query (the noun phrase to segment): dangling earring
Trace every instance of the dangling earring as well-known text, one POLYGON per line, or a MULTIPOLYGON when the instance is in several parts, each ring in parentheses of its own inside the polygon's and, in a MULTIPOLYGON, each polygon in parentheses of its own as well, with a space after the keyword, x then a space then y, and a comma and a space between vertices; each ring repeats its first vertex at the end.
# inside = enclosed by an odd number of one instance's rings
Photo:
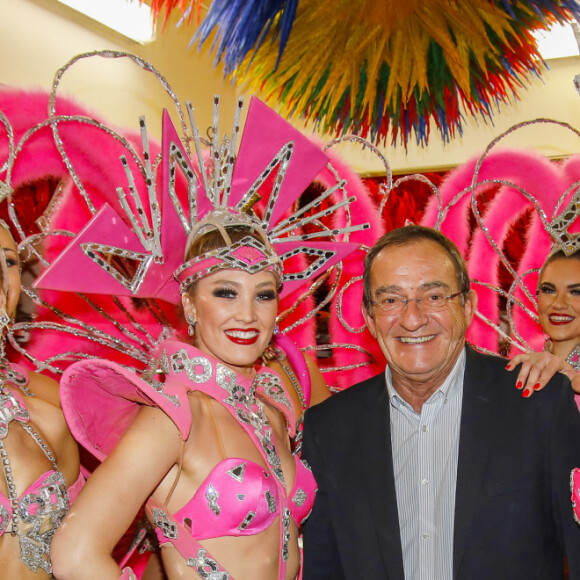
MULTIPOLYGON (((4 361, 5 357, 5 351, 6 333, 5 331, 8 327, 11 321, 11 319, 3 306, 0 310, 0 361, 3 361, 4 361)), ((0 366, 3 364, 0 362, 0 366)))
POLYGON ((280 333, 280 330, 278 324, 275 324, 274 331, 273 333, 276 335, 280 333))
POLYGON ((195 329, 196 321, 191 315, 187 317, 188 327, 188 334, 191 338, 195 333, 195 329))

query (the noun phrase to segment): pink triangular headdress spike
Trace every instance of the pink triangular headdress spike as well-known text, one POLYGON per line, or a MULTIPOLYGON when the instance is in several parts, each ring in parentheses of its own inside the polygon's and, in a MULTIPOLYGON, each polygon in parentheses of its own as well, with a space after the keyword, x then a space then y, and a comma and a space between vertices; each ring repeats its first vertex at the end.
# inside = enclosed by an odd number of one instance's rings
MULTIPOLYGON (((265 169, 273 161, 273 155, 285 149, 291 149, 289 162, 287 168, 278 168, 286 171, 280 184, 276 183, 269 199, 264 220, 267 230, 271 229, 271 224, 277 223, 289 208, 329 162, 328 156, 290 124, 255 97, 250 103, 242 137, 240 148, 234 169, 229 205, 233 207, 243 205, 240 201, 251 194, 251 188, 258 182, 265 169)), ((284 165, 284 155, 278 163, 284 165)))
POLYGON ((194 122, 192 106, 188 105, 198 163, 190 159, 168 113, 164 111, 161 171, 161 195, 156 194, 157 177, 148 155, 148 142, 144 121, 141 122, 145 161, 144 166, 149 208, 144 207, 127 162, 123 160, 129 184, 129 196, 119 187, 119 198, 131 228, 108 205, 99 211, 36 282, 34 286, 52 289, 157 298, 174 303, 179 301, 178 273, 188 284, 220 269, 241 268, 251 273, 269 267, 281 278, 280 263, 299 254, 308 256, 299 271, 283 273, 284 293, 290 292, 306 280, 321 273, 358 248, 358 244, 317 240, 368 228, 367 224, 331 229, 317 226, 320 220, 352 202, 352 198, 335 203, 329 200, 334 191, 344 187, 343 181, 300 209, 291 208, 328 161, 328 157, 298 131, 257 99, 252 99, 237 158, 234 153, 239 127, 239 106, 231 136, 227 136, 219 143, 217 106, 220 101, 216 98, 214 114, 214 128, 209 159, 204 158, 200 134, 194 122), (249 226, 261 235, 230 247, 239 254, 225 255, 223 249, 208 252, 183 265, 183 251, 189 234, 196 235, 208 226, 225 232, 224 227, 237 224, 249 226), (262 217, 244 211, 251 209, 258 191, 268 179, 274 179, 262 217), (74 273, 83 261, 87 266, 87 280, 81 280, 74 273))

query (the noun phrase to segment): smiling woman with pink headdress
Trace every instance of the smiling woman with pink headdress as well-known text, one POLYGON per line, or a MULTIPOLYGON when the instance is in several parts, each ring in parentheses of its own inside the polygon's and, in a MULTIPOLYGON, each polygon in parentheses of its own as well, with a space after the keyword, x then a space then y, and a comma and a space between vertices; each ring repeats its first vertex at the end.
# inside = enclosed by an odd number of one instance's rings
POLYGON ((578 393, 577 402, 580 408, 580 336, 580 249, 567 255, 563 249, 557 249, 548 256, 539 273, 537 292, 539 322, 546 336, 544 351, 540 353, 527 353, 514 357, 511 362, 512 366, 522 363, 517 380, 517 387, 522 389, 525 397, 531 396, 534 391, 541 390, 552 375, 556 372, 561 372, 570 378, 573 389, 578 393))
MULTIPOLYGON (((540 353, 527 353, 514 357, 510 362, 510 369, 521 363, 516 386, 523 390, 523 396, 528 397, 545 386, 547 380, 557 372, 565 374, 570 380, 576 394, 576 401, 580 409, 580 250, 567 253, 560 247, 549 255, 540 270, 537 293, 539 321, 547 337, 544 351, 540 353)), ((571 472, 570 480, 574 516, 580 525, 580 469, 576 469, 571 472)))
MULTIPOLYGON (((58 578, 133 578, 133 571, 121 570, 110 553, 143 504, 159 541, 165 572, 169 578, 235 578, 239 580, 290 580, 296 578, 300 569, 299 528, 314 502, 316 485, 309 469, 291 449, 303 410, 310 402, 310 367, 298 351, 287 350, 290 363, 301 394, 297 398, 276 372, 258 362, 271 342, 286 351, 284 340, 274 336, 279 296, 330 267, 359 246, 337 240, 336 235, 364 227, 351 225, 335 230, 310 226, 350 201, 334 203, 320 210, 321 198, 298 210, 291 205, 327 162, 327 156, 256 99, 250 106, 239 151, 234 157, 237 121, 231 139, 213 143, 209 172, 198 149, 198 168, 191 163, 167 115, 164 119, 162 197, 151 204, 151 227, 128 229, 111 208, 105 206, 78 235, 37 282, 40 287, 76 284, 141 297, 154 297, 181 304, 188 328, 187 340, 172 334, 160 343, 148 370, 140 377, 120 365, 104 360, 85 360, 72 365, 63 374, 61 389, 64 411, 75 437, 103 463, 97 468, 54 539, 53 564, 58 578), (175 171, 181 171, 188 182, 189 203, 181 205, 175 192, 175 171), (119 265, 119 259, 129 257, 141 262, 130 281, 119 265), (83 260, 83 277, 68 276, 83 260), (269 186, 265 179, 272 171, 276 177, 269 186), (268 195, 261 209, 256 205, 262 195, 268 195)), ((327 200, 332 191, 321 194, 327 200)))

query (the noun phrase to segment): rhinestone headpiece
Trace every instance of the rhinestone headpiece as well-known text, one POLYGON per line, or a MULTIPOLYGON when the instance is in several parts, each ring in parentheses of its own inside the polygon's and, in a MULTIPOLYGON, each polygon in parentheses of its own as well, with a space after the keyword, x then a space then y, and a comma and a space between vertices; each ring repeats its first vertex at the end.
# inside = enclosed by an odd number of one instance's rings
POLYGON ((552 252, 562 250, 566 256, 570 256, 580 249, 580 236, 568 232, 568 228, 576 219, 580 213, 580 189, 578 189, 566 207, 547 225, 546 230, 555 242, 552 248, 552 252))
POLYGON ((190 247, 199 239, 209 231, 218 230, 226 246, 205 252, 185 262, 173 275, 180 284, 179 290, 181 294, 185 293, 191 285, 200 279, 226 269, 237 269, 253 274, 263 270, 271 271, 276 277, 279 286, 281 287, 283 275, 283 268, 279 257, 274 250, 259 223, 248 215, 241 213, 237 214, 229 210, 220 209, 212 211, 191 230, 184 253, 187 259, 190 247), (242 226, 259 237, 248 235, 236 243, 232 243, 226 227, 242 226))
POLYGON ((161 161, 161 196, 158 200, 155 171, 149 158, 149 143, 144 119, 141 119, 145 179, 148 193, 148 212, 138 193, 133 174, 126 159, 121 157, 129 185, 129 195, 120 187, 117 191, 120 203, 131 226, 127 225, 110 206, 104 205, 35 282, 35 287, 87 293, 96 292, 107 294, 157 298, 176 303, 190 284, 221 269, 241 269, 251 274, 269 268, 278 278, 285 294, 291 292, 304 281, 324 271, 358 248, 356 243, 314 240, 369 228, 367 224, 331 229, 321 226, 320 220, 352 202, 353 197, 334 203, 328 198, 346 183, 342 181, 299 209, 294 204, 329 161, 325 153, 282 118, 256 98, 252 98, 237 155, 236 149, 242 100, 238 103, 232 133, 219 142, 219 98, 214 98, 214 117, 208 160, 204 155, 202 139, 194 119, 191 103, 187 106, 196 155, 196 163, 192 162, 168 114, 164 110, 161 161), (218 229, 227 243, 227 247, 207 252, 183 264, 182 250, 210 229, 218 229), (258 235, 249 235, 234 244, 228 243, 227 227, 233 225, 246 226, 258 235), (282 263, 299 254, 306 256, 299 269, 283 273, 282 263), (176 184, 181 177, 185 179, 187 194, 186 204, 181 202, 176 184), (263 188, 269 189, 269 196, 263 202, 262 215, 258 216, 254 206, 261 201, 263 188), (119 268, 119 258, 132 261, 135 268, 119 268), (77 275, 82 264, 83 277, 77 275))

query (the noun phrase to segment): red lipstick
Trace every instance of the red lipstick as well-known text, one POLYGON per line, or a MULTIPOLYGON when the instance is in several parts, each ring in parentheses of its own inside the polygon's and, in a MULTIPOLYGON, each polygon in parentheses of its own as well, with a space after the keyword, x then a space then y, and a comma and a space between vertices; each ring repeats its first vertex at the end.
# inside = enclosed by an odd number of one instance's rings
POLYGON ((574 321, 575 319, 574 317, 566 315, 561 315, 553 314, 548 317, 551 324, 555 326, 565 325, 570 323, 574 321))
POLYGON ((239 345, 251 345, 257 342, 260 335, 259 330, 254 328, 250 328, 248 329, 230 329, 225 332, 226 337, 232 342, 239 345))

